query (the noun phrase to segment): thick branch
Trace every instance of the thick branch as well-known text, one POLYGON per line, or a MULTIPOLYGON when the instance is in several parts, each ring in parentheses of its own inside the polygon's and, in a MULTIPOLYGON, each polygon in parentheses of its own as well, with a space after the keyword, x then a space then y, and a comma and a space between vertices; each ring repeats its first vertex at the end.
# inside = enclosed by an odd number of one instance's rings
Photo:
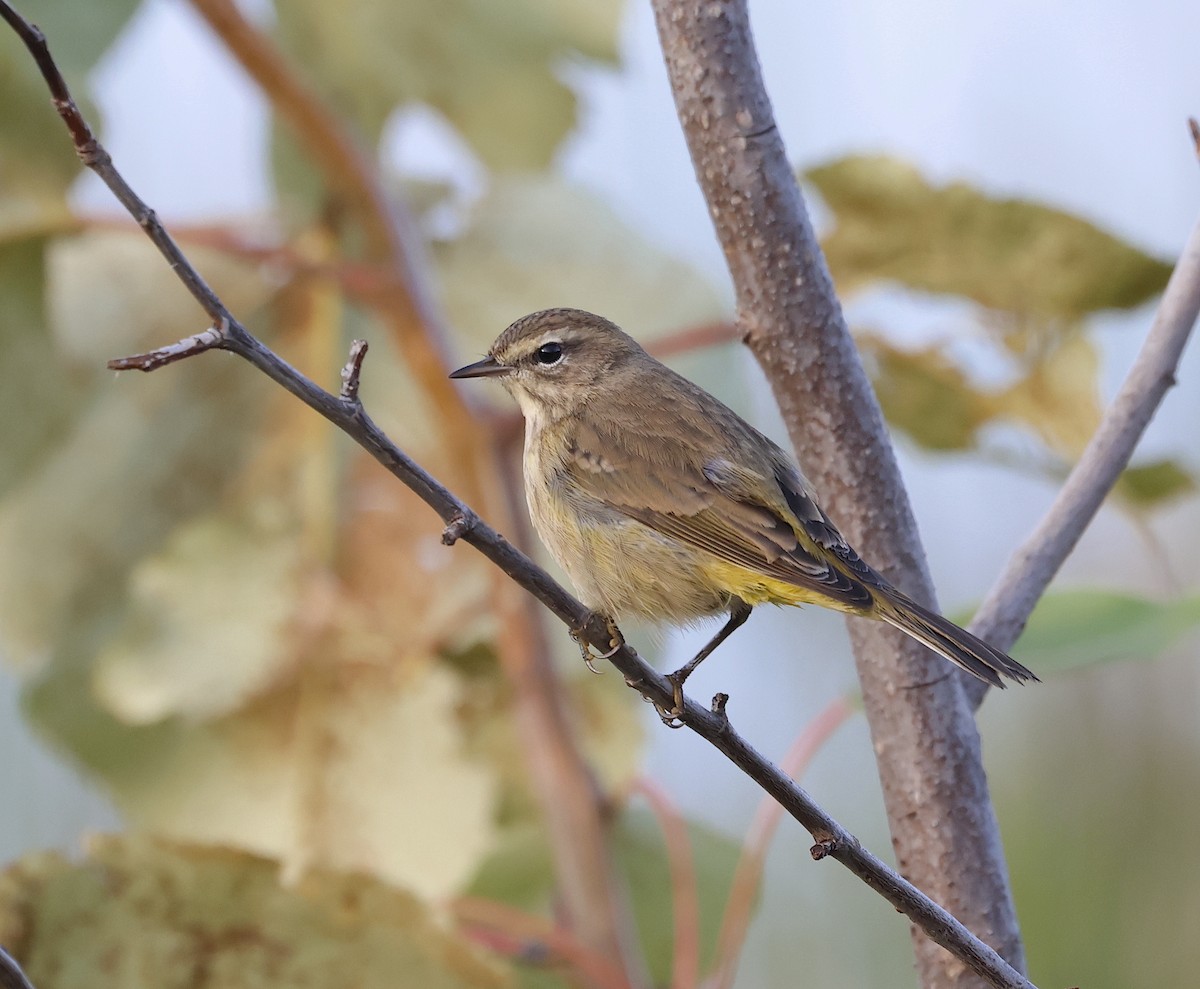
MULTIPOLYGON (((683 131, 734 283, 743 335, 768 375, 799 456, 839 527, 871 563, 916 600, 933 605, 933 591, 905 491, 877 403, 848 332, 826 266, 780 138, 759 69, 744 0, 652 0, 661 41, 683 131)), ((879 624, 853 619, 851 635, 899 867, 1021 969, 1024 958, 1000 840, 980 756, 980 742, 960 678, 924 648, 879 624)), ((922 983, 928 987, 979 984, 961 964, 917 935, 915 946, 922 983)))

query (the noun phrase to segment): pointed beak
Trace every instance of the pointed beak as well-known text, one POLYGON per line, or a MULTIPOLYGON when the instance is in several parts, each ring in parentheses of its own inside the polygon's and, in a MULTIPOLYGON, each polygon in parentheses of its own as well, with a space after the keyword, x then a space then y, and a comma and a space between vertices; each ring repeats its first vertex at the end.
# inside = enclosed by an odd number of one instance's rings
POLYGON ((489 356, 481 360, 458 369, 452 372, 449 377, 453 379, 499 376, 510 374, 512 368, 498 363, 493 357, 489 356))

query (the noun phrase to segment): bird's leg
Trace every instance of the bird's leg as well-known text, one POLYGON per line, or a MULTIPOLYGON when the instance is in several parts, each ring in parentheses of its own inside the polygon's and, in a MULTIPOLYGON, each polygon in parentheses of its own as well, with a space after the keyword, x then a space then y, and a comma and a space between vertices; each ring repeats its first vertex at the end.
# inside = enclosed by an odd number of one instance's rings
POLYGON ((589 615, 588 620, 581 625, 569 629, 570 634, 578 646, 585 665, 592 673, 599 674, 603 672, 595 667, 594 659, 610 659, 626 643, 612 616, 595 613, 589 615), (595 654, 584 636, 586 627, 597 617, 602 618, 609 633, 610 651, 600 654, 595 654))
POLYGON ((683 712, 684 705, 683 686, 689 676, 721 643, 746 622, 752 611, 752 606, 738 598, 734 598, 729 618, 725 624, 709 642, 688 662, 677 670, 667 675, 667 679, 673 685, 673 709, 669 711, 658 710, 665 723, 678 728, 675 723, 683 712))

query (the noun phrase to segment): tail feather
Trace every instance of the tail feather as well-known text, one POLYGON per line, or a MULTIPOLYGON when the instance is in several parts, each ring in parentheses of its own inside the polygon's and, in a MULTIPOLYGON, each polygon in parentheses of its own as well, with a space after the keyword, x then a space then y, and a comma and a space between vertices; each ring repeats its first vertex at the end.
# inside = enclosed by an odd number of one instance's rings
POLYGON ((1018 683, 1040 680, 1034 673, 1004 653, 946 619, 889 588, 890 593, 885 598, 879 595, 879 617, 922 643, 949 661, 991 685, 1002 688, 1006 686, 1001 677, 1005 676, 1018 683))

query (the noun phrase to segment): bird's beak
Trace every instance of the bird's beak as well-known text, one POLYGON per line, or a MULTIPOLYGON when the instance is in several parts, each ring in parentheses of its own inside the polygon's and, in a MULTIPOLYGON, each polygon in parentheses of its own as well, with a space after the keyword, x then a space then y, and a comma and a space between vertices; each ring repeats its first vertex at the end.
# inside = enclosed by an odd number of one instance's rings
POLYGON ((493 357, 489 356, 479 361, 460 368, 452 372, 449 377, 454 379, 508 375, 513 368, 498 363, 493 357))

